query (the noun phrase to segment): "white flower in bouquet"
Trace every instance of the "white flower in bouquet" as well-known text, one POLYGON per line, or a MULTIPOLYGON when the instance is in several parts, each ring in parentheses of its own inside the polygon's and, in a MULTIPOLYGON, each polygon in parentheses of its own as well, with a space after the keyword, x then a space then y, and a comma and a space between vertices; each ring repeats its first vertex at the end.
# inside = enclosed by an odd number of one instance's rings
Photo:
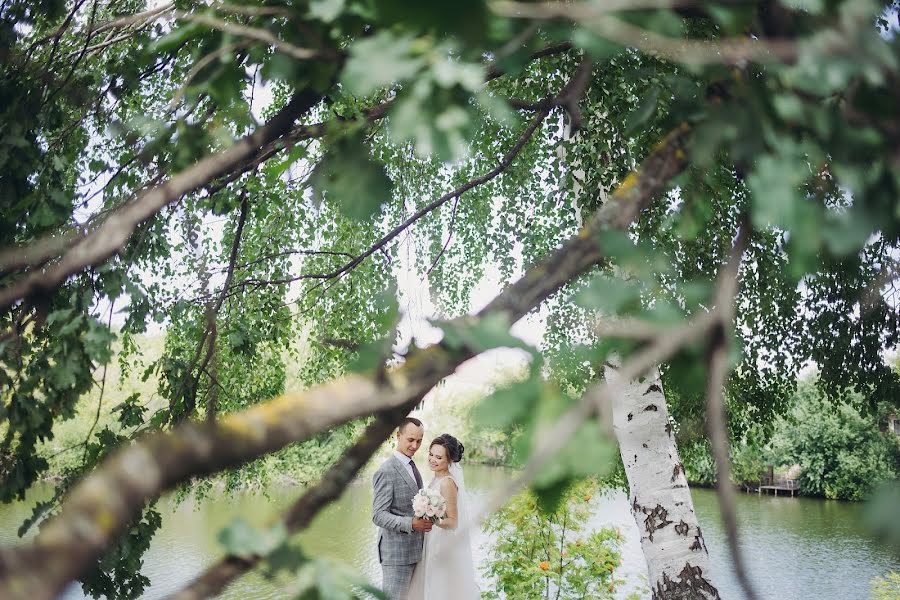
POLYGON ((431 489, 421 489, 413 498, 412 503, 415 516, 436 523, 440 522, 446 516, 446 501, 440 493, 431 489))

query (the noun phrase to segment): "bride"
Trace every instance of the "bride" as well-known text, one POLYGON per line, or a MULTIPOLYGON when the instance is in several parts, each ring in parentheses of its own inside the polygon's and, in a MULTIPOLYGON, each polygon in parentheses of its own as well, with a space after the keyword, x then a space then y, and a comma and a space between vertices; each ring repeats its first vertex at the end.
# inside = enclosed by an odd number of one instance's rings
POLYGON ((469 510, 462 470, 459 464, 464 452, 464 445, 447 433, 432 440, 428 456, 428 462, 434 476, 428 487, 437 489, 447 502, 446 516, 425 537, 423 555, 414 572, 410 586, 409 600, 474 600, 480 598, 480 592, 476 582, 469 533, 469 510))

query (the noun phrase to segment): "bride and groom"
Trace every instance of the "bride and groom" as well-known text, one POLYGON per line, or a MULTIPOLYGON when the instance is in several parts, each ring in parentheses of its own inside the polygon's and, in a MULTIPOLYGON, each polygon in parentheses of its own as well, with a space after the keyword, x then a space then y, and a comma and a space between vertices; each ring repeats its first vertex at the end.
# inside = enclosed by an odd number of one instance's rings
POLYGON ((454 437, 446 433, 433 439, 428 450, 428 465, 434 476, 428 487, 439 492, 447 502, 445 517, 437 523, 415 516, 412 498, 425 487, 421 474, 412 459, 422 444, 424 433, 423 422, 408 416, 397 429, 395 450, 373 476, 373 521, 378 528, 377 549, 383 572, 383 589, 389 600, 474 600, 480 597, 475 575, 468 530, 469 508, 460 463, 465 447, 454 437))

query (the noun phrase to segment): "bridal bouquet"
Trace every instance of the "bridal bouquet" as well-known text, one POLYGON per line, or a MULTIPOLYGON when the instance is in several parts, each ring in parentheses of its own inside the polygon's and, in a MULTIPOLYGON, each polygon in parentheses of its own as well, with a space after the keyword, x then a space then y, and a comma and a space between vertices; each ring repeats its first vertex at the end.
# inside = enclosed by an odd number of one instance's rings
POLYGON ((434 523, 440 522, 444 517, 446 513, 446 501, 441 494, 434 490, 428 489, 420 489, 417 494, 413 497, 412 503, 415 516, 421 518, 428 520, 434 523))

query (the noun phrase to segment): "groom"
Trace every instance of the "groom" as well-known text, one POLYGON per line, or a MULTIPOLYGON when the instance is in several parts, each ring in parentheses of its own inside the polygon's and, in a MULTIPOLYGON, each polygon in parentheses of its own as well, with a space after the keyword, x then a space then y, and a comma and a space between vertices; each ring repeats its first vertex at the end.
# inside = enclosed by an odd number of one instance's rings
POLYGON ((425 533, 431 530, 433 523, 413 516, 412 498, 423 485, 421 475, 412 459, 422 443, 424 431, 423 422, 408 416, 400 425, 396 434, 396 447, 391 456, 375 473, 373 479, 373 522, 379 528, 377 544, 379 558, 383 572, 383 590, 390 600, 406 600, 412 575, 416 565, 421 559, 425 533))

